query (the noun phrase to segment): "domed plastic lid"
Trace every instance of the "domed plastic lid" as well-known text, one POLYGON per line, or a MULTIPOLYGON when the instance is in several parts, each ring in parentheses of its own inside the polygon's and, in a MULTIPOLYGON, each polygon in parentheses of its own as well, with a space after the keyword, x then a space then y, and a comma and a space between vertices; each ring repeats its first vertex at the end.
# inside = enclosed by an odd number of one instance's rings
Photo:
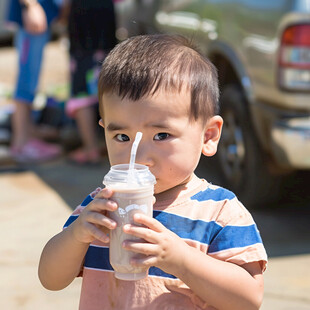
POLYGON ((111 167, 109 172, 105 176, 103 180, 103 184, 108 185, 117 183, 130 184, 137 184, 146 186, 150 185, 154 185, 156 182, 156 177, 152 174, 147 166, 139 164, 134 164, 134 169, 129 170, 129 164, 118 164, 120 165, 115 165, 111 167))

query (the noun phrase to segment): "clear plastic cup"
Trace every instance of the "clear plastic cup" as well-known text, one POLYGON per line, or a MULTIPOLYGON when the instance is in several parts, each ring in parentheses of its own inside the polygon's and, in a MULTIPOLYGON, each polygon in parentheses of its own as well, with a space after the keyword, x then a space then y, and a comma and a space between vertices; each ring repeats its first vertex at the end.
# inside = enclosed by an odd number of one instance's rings
POLYGON ((156 182, 154 175, 150 172, 147 166, 135 164, 133 169, 129 170, 129 164, 113 165, 108 173, 104 178, 103 184, 114 191, 112 198, 118 205, 118 209, 114 212, 109 212, 109 216, 117 222, 117 227, 110 231, 110 263, 114 270, 116 278, 124 280, 138 280, 144 278, 148 275, 148 268, 136 267, 130 264, 131 257, 139 257, 139 254, 126 250, 122 246, 123 240, 133 240, 144 241, 123 232, 123 225, 134 223, 133 218, 134 214, 139 213, 144 213, 151 217, 153 212, 153 203, 154 185, 156 182))

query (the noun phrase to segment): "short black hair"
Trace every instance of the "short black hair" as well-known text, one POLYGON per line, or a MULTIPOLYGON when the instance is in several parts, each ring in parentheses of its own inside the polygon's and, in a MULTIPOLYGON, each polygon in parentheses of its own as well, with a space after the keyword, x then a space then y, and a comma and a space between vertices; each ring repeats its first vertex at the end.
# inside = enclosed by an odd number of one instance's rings
POLYGON ((154 95, 159 89, 172 92, 175 91, 180 92, 182 87, 186 87, 190 92, 191 101, 190 112, 190 118, 196 120, 201 119, 205 122, 219 111, 218 102, 219 95, 217 70, 211 62, 207 58, 202 55, 191 41, 183 36, 175 35, 155 34, 157 35, 144 35, 132 37, 118 44, 109 54, 103 63, 100 74, 98 84, 99 108, 102 117, 102 97, 104 93, 112 93, 124 98, 136 101, 144 97, 154 95))

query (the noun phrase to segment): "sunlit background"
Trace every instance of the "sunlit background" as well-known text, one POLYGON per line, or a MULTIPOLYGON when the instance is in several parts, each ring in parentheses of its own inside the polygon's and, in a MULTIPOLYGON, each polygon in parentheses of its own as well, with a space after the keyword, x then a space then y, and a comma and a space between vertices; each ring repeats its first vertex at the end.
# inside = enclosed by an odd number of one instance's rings
MULTIPOLYGON (((218 154, 212 159, 202 159, 196 173, 213 183, 225 186, 234 191, 249 209, 258 225, 270 259, 265 276, 265 296, 262 310, 310 310, 310 193, 309 189, 310 173, 310 5, 310 1, 250 0, 246 1, 150 0, 120 0, 115 2, 117 17, 117 39, 121 41, 133 35, 158 32, 183 34, 192 38, 203 52, 211 58, 218 68, 221 91, 221 112, 224 116, 225 126, 218 154)), ((39 165, 18 165, 10 158, 9 147, 11 136, 11 116, 15 108, 11 100, 17 71, 17 55, 13 46, 14 26, 5 24, 6 0, 0 0, 0 228, 2 238, 0 249, 0 309, 77 309, 81 280, 77 279, 70 287, 61 292, 48 292, 40 286, 36 273, 40 253, 46 241, 61 229, 72 209, 81 202, 88 193, 101 184, 109 166, 106 156, 97 167, 71 165, 66 159, 66 153, 80 143, 75 124, 64 112, 64 105, 69 96, 69 66, 68 41, 65 26, 54 23, 53 28, 53 38, 46 48, 38 93, 34 103, 34 117, 37 121, 38 131, 43 137, 61 144, 65 151, 64 156, 57 160, 39 165)), ((98 129, 98 137, 104 134, 98 129)))

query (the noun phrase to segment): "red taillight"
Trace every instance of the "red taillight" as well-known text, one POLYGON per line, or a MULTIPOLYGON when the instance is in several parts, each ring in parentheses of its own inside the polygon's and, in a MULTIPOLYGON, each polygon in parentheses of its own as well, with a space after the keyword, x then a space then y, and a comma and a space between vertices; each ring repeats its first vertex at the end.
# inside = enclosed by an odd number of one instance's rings
POLYGON ((296 25, 286 28, 282 35, 279 58, 279 83, 281 88, 294 91, 310 91, 310 24, 303 24, 299 25, 296 25))
POLYGON ((308 25, 297 25, 286 28, 282 36, 282 39, 281 44, 283 45, 302 46, 306 46, 310 47, 310 24, 308 25))

